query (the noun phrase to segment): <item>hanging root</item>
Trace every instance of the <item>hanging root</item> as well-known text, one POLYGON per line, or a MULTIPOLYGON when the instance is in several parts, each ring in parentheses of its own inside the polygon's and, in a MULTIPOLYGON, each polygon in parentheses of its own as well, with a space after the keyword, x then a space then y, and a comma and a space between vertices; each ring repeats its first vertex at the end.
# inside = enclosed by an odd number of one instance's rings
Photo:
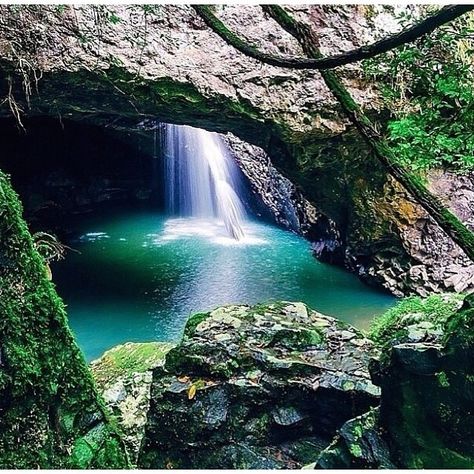
POLYGON ((45 232, 37 232, 32 236, 34 244, 36 249, 45 260, 48 263, 52 261, 64 259, 67 250, 77 251, 67 246, 59 241, 56 236, 49 234, 45 232))
POLYGON ((23 114, 23 110, 17 103, 13 94, 13 82, 11 77, 8 77, 7 82, 8 80, 8 92, 4 100, 0 104, 1 105, 7 103, 11 111, 17 125, 19 129, 20 129, 24 132, 27 132, 22 122, 21 118, 21 114, 23 114))
MULTIPOLYGON (((38 93, 38 83, 42 76, 42 72, 35 69, 32 62, 23 57, 18 53, 18 49, 13 41, 9 41, 10 51, 15 59, 15 68, 21 78, 21 82, 25 97, 27 107, 30 108, 33 89, 38 93)), ((13 94, 13 80, 11 76, 7 77, 8 85, 8 93, 0 105, 7 103, 17 124, 18 128, 25 132, 26 130, 21 118, 24 111, 17 102, 13 94)))

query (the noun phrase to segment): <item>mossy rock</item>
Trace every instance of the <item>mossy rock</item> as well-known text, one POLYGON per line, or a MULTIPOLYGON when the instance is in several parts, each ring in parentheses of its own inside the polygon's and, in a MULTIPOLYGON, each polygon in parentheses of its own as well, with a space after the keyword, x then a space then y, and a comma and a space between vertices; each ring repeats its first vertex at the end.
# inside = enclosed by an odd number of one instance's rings
MULTIPOLYGON (((106 404, 111 411, 114 419, 121 428, 123 440, 131 463, 135 466, 138 454, 145 431, 147 416, 150 406, 150 394, 152 379, 152 370, 163 366, 166 355, 174 345, 173 343, 157 342, 150 342, 146 343, 126 343, 113 348, 105 352, 101 358, 91 363, 92 370, 106 404)), ((82 443, 79 447, 79 453, 85 453, 78 459, 87 459, 88 447, 90 450, 90 443, 86 446, 82 443)))
POLYGON ((243 305, 223 306, 207 313, 201 313, 190 318, 182 342, 168 352, 164 366, 153 370, 150 407, 144 441, 138 460, 138 466, 144 468, 164 468, 171 466, 185 469, 206 467, 221 468, 297 468, 310 461, 309 451, 325 441, 329 443, 330 435, 346 420, 378 402, 378 392, 369 379, 368 369, 369 359, 377 353, 372 343, 353 327, 312 310, 303 304, 284 301, 253 306, 243 305))
POLYGON ((66 468, 82 467, 87 456, 89 465, 112 468, 122 468, 130 466, 117 428, 111 421, 96 388, 90 372, 69 328, 65 308, 49 278, 45 262, 37 251, 22 215, 22 209, 18 197, 12 189, 7 176, 0 172, 0 260, 5 264, 0 267, 0 312, 2 316, 0 323, 0 347, 2 364, 0 370, 0 468, 66 468), (86 457, 83 441, 99 425, 103 426, 101 444, 93 447, 86 457), (70 456, 76 444, 82 445, 80 456, 70 456), (115 452, 109 456, 104 450, 113 444, 115 452))
POLYGON ((126 377, 130 376, 134 373, 141 373, 155 368, 164 364, 165 356, 175 345, 174 343, 162 342, 134 343, 129 342, 112 348, 104 353, 100 358, 91 362, 91 367, 95 379, 100 386, 104 387, 112 382, 116 381, 118 377, 126 377))
MULTIPOLYGON (((442 334, 433 341, 404 342, 393 346, 382 359, 372 365, 372 378, 382 389, 379 425, 390 447, 392 459, 397 466, 407 468, 474 468, 474 450, 472 442, 474 438, 474 416, 472 412, 474 397, 474 314, 469 299, 460 308, 454 311, 450 305, 445 312, 445 301, 441 311, 432 311, 433 320, 442 326, 442 334)), ((462 296, 455 302, 458 308, 461 304, 462 296)))
POLYGON ((441 342, 448 320, 456 313, 463 303, 464 295, 460 294, 447 293, 432 295, 426 298, 414 296, 403 299, 394 307, 372 321, 368 336, 381 347, 387 348, 394 345, 407 342, 441 342))
POLYGON ((379 414, 378 409, 373 409, 363 415, 347 422, 341 427, 338 434, 331 444, 321 452, 315 464, 315 468, 330 469, 353 468, 376 469, 392 469, 396 467, 392 461, 389 447, 383 437, 379 427, 379 414))

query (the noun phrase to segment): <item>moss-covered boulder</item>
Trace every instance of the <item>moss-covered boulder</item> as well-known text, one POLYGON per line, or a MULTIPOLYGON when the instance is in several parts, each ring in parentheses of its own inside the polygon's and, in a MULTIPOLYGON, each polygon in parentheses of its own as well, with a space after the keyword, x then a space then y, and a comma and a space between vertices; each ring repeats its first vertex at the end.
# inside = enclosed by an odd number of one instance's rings
POLYGON ((123 444, 96 391, 93 379, 68 327, 65 309, 48 277, 46 265, 36 249, 23 219, 21 205, 6 176, 0 172, 0 423, 0 468, 127 468, 128 463, 123 444))
POLYGON ((124 442, 131 462, 135 465, 142 442, 150 403, 150 393, 152 378, 152 370, 163 365, 166 353, 175 345, 170 343, 154 342, 147 343, 127 343, 110 349, 100 358, 91 363, 92 372, 107 406, 111 411, 122 430, 124 442))
POLYGON ((474 305, 472 296, 466 299, 462 308, 449 317, 445 324, 443 337, 438 342, 406 343, 395 345, 387 359, 383 359, 371 368, 374 382, 381 387, 382 393, 380 416, 380 424, 386 431, 386 438, 392 452, 393 459, 400 467, 421 468, 474 468, 474 305))
POLYGON ((384 468, 388 467, 411 468, 474 468, 474 317, 474 296, 458 297, 439 295, 424 299, 414 298, 407 299, 374 323, 371 334, 382 348, 383 357, 373 361, 370 368, 373 382, 381 388, 380 408, 349 421, 342 427, 330 446, 323 450, 313 466, 321 468, 384 468))
POLYGON ((223 307, 191 317, 186 327, 183 341, 167 354, 165 365, 154 369, 150 404, 144 444, 139 457, 139 466, 145 468, 296 468, 313 461, 320 450, 327 445, 338 428, 347 420, 363 413, 378 402, 378 390, 370 381, 368 367, 370 357, 377 354, 373 344, 354 328, 310 309, 303 304, 282 302, 268 305, 223 307))

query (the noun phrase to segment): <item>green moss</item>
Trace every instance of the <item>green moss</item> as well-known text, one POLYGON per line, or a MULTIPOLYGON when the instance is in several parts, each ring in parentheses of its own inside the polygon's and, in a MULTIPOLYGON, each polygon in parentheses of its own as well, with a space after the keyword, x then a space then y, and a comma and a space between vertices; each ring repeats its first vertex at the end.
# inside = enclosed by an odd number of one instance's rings
POLYGON ((87 469, 90 465, 93 459, 95 453, 92 448, 83 438, 77 440, 74 444, 70 464, 79 469, 87 469))
POLYGON ((210 315, 209 311, 208 313, 197 313, 191 316, 188 320, 185 327, 184 334, 184 338, 189 338, 194 332, 199 324, 205 320, 210 316, 210 315))
POLYGON ((472 305, 472 295, 466 298, 465 304, 463 306, 462 310, 455 313, 448 319, 446 326, 446 333, 444 339, 444 341, 449 348, 456 348, 456 346, 465 347, 468 352, 471 352, 474 345, 474 309, 472 305))
POLYGON ((105 352, 101 358, 91 363, 92 368, 95 380, 102 385, 114 380, 121 376, 129 376, 134 373, 147 371, 163 363, 166 355, 176 344, 161 342, 149 342, 147 343, 128 343, 117 346, 105 352))
POLYGON ((448 388, 450 385, 447 375, 445 372, 440 372, 436 374, 440 386, 444 388, 448 388))
POLYGON ((306 348, 309 346, 319 346, 324 340, 322 332, 316 329, 302 329, 292 330, 288 329, 280 330, 273 336, 272 344, 280 344, 290 349, 297 350, 306 348))
POLYGON ((372 323, 368 334, 371 339, 381 346, 398 342, 403 340, 407 334, 407 326, 422 322, 429 322, 433 324, 435 328, 444 329, 448 320, 457 310, 461 304, 464 295, 456 294, 445 294, 443 295, 432 295, 426 298, 416 297, 414 296, 403 299, 395 306, 382 315, 375 319, 372 323))
MULTIPOLYGON (((70 453, 76 440, 86 435, 92 427, 91 414, 96 412, 95 419, 107 424, 107 437, 121 443, 97 394, 92 377, 69 329, 64 306, 48 278, 44 261, 35 248, 22 215, 21 205, 6 176, 0 172, 0 276, 0 345, 2 353, 1 384, 2 415, 0 419, 0 468, 43 468, 66 467, 73 463, 70 453)), ((124 467, 128 465, 124 456, 112 467, 124 467)))
POLYGON ((349 450, 351 453, 352 454, 357 457, 361 457, 362 455, 362 451, 361 447, 357 444, 352 444, 349 446, 349 450))

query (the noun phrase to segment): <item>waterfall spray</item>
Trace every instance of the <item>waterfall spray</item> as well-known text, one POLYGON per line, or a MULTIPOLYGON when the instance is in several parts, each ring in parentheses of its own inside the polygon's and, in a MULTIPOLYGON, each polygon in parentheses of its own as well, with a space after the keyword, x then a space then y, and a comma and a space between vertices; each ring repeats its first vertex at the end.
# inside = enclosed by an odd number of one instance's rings
POLYGON ((237 240, 244 237, 242 223, 245 217, 245 211, 239 196, 238 168, 227 151, 225 145, 217 134, 193 127, 168 124, 164 124, 165 134, 164 146, 165 160, 166 195, 166 206, 169 213, 173 215, 198 217, 199 218, 217 218, 222 220, 230 236, 237 240))

